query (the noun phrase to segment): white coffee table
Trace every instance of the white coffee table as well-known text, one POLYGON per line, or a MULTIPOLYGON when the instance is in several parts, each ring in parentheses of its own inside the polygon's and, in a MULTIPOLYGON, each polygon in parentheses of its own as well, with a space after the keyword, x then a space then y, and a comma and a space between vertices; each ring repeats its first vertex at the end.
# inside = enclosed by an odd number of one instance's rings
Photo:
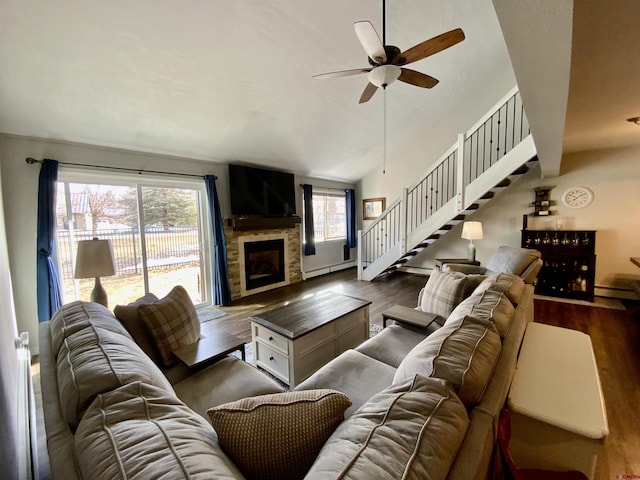
POLYGON ((255 361, 256 365, 266 370, 293 388, 322 366, 343 352, 360 344, 369 337, 369 301, 331 292, 326 292, 250 317, 255 361))

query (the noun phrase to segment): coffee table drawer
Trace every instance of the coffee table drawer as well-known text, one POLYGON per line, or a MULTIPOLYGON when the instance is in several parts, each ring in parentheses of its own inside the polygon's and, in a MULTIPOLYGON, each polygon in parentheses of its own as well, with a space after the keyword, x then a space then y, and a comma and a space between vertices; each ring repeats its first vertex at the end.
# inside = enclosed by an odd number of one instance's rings
POLYGON ((288 346, 289 344, 288 340, 282 336, 260 325, 253 323, 254 334, 254 338, 263 340, 265 344, 270 346, 280 351, 285 355, 289 354, 288 346))
POLYGON ((254 343, 256 351, 256 362, 261 366, 277 376, 281 377, 284 381, 289 382, 289 361, 288 357, 284 355, 277 350, 269 346, 258 340, 254 343))

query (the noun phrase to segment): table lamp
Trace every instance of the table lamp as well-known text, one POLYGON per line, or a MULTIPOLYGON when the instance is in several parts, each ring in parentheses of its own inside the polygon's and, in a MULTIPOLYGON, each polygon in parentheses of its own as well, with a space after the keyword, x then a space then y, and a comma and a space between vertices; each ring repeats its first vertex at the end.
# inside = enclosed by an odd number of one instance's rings
POLYGON ((108 304, 107 294, 100 282, 100 277, 115 275, 115 269, 111 247, 109 240, 100 240, 95 237, 91 240, 78 241, 74 278, 78 279, 83 278, 95 278, 95 284, 91 294, 91 301, 102 304, 107 308, 108 304))
POLYGON ((475 261, 476 249, 475 245, 473 244, 473 240, 483 239, 483 233, 482 226, 481 222, 470 221, 463 223, 463 228, 461 238, 468 239, 470 240, 468 247, 467 254, 467 259, 470 261, 475 261))

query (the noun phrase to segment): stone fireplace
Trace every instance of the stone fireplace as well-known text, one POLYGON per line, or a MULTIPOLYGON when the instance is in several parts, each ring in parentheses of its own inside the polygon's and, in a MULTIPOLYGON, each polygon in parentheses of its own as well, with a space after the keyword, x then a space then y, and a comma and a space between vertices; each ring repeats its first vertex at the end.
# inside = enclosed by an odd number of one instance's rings
POLYGON ((232 300, 302 281, 300 257, 301 234, 300 223, 289 228, 265 229, 235 229, 229 224, 225 225, 225 235, 227 246, 227 258, 229 278, 232 300))

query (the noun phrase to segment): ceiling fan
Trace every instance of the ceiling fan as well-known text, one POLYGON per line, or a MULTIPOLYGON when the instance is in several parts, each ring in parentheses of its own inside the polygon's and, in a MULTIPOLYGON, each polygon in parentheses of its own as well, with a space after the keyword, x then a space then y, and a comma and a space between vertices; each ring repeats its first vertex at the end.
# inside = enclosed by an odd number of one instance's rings
POLYGON ((440 81, 435 78, 411 69, 403 68, 403 66, 416 62, 450 47, 465 39, 464 32, 459 28, 446 32, 416 45, 403 52, 396 46, 386 45, 385 10, 385 0, 383 0, 382 5, 383 36, 381 40, 371 22, 367 21, 354 22, 355 32, 362 46, 367 54, 370 67, 332 72, 313 76, 313 78, 330 78, 368 73, 368 82, 360 98, 359 103, 364 103, 370 100, 379 87, 385 88, 396 80, 424 88, 432 88, 440 81))

